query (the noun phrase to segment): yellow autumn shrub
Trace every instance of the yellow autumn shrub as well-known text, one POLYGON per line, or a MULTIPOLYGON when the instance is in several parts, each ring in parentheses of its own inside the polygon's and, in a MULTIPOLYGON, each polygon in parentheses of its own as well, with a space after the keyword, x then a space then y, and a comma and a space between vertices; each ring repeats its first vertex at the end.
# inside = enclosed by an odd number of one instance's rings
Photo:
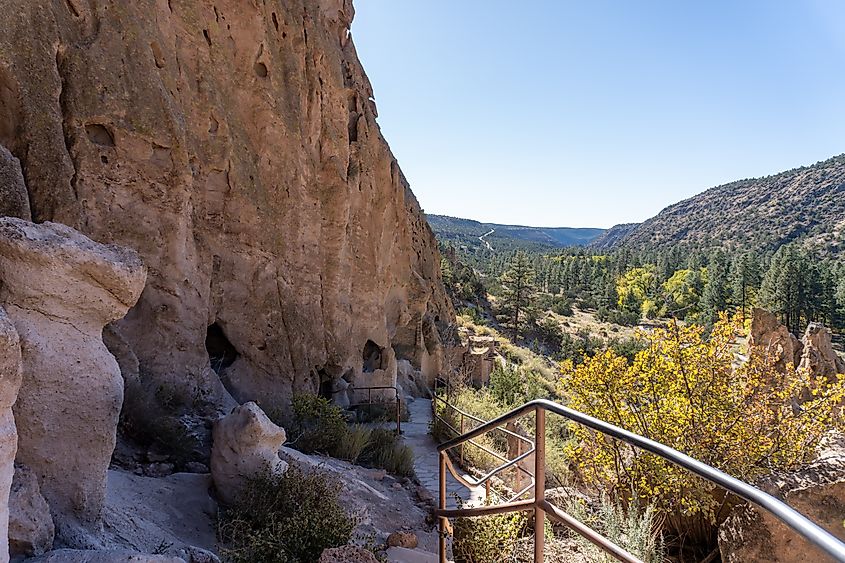
MULTIPOLYGON (((609 350, 586 360, 581 366, 563 365, 562 391, 570 398, 570 407, 672 447, 749 483, 778 470, 789 469, 808 461, 822 435, 837 423, 834 416, 843 397, 843 382, 832 384, 816 382, 808 389, 808 379, 792 372, 780 374, 769 360, 754 355, 743 363, 738 362, 735 336, 739 324, 723 315, 708 336, 702 326, 673 324, 643 336, 648 346, 636 355, 633 363, 609 350)), ((568 454, 575 463, 583 480, 624 498, 638 497, 642 501, 653 504, 664 514, 670 529, 702 542, 712 541, 715 526, 726 516, 732 502, 717 487, 656 456, 582 427, 573 427, 576 439, 569 442, 568 454)))

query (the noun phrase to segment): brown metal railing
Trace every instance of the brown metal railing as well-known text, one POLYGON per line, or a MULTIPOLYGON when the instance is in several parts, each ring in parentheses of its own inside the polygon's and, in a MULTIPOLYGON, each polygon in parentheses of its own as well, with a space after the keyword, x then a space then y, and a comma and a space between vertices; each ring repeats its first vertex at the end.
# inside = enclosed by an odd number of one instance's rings
POLYGON ((354 403, 350 403, 349 408, 355 407, 379 405, 395 405, 395 409, 396 435, 401 434, 401 396, 398 387, 394 386, 374 386, 370 387, 353 387, 352 391, 356 393, 363 391, 367 391, 367 402, 362 401, 354 403), (394 403, 382 401, 373 401, 372 396, 372 391, 390 391, 391 389, 394 393, 394 403))
MULTIPOLYGON (((490 496, 491 481, 493 477, 512 467, 518 472, 522 473, 532 482, 529 486, 516 493, 509 501, 515 501, 533 488, 534 473, 522 467, 519 463, 534 454, 535 444, 533 440, 506 428, 494 429, 526 445, 527 450, 511 459, 492 449, 474 440, 468 440, 466 444, 474 447, 504 463, 477 478, 461 475, 452 464, 451 458, 447 457, 446 462, 449 466, 450 471, 463 486, 470 488, 485 485, 486 497, 490 496)), ((455 437, 463 435, 467 430, 467 420, 476 423, 475 427, 488 422, 461 409, 449 403, 447 399, 435 393, 433 397, 433 415, 436 422, 442 424, 455 437), (445 412, 450 412, 458 418, 458 428, 452 425, 449 419, 439 414, 437 408, 437 404, 442 405, 445 412)), ((458 455, 459 465, 465 468, 465 443, 459 445, 458 455)))
MULTIPOLYGON (((440 459, 439 492, 439 505, 435 512, 439 525, 439 561, 446 563, 446 538, 451 528, 449 518, 481 516, 521 511, 534 511, 534 563, 542 563, 545 544, 545 517, 549 518, 571 529, 619 561, 630 563, 642 563, 638 558, 552 504, 545 497, 545 437, 546 413, 550 412, 659 456, 693 473, 762 508, 838 561, 845 562, 845 544, 780 500, 672 448, 547 400, 534 400, 438 446, 440 459), (530 413, 535 413, 535 443, 534 448, 533 499, 520 501, 517 496, 508 503, 478 507, 446 509, 446 471, 450 472, 461 483, 467 482, 454 468, 449 457, 450 450, 493 430, 501 430, 504 424, 530 413)), ((510 465, 505 463, 486 476, 487 480, 510 465)))

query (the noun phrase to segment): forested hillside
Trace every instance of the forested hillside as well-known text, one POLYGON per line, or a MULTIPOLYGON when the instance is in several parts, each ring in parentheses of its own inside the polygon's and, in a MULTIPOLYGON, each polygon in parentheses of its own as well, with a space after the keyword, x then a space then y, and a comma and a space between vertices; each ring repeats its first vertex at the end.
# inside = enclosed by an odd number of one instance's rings
POLYGON ((672 245, 701 249, 721 248, 727 251, 747 250, 773 252, 784 244, 797 241, 801 247, 824 256, 842 256, 845 251, 845 155, 840 155, 810 166, 798 168, 763 178, 741 180, 710 189, 698 195, 668 207, 656 216, 638 225, 620 225, 611 229, 591 244, 600 249, 624 247, 637 250, 660 250, 672 245))
POLYGON ((507 251, 516 249, 531 250, 562 248, 572 246, 583 246, 589 244, 604 233, 604 229, 594 228, 553 228, 533 227, 484 223, 472 220, 438 215, 426 215, 429 223, 440 240, 461 246, 465 246, 470 250, 496 250, 507 251))

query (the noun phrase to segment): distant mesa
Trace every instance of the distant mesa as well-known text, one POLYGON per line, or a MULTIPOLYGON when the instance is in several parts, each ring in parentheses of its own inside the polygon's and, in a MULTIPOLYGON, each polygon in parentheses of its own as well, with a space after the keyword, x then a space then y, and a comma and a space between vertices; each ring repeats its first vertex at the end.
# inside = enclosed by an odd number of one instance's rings
POLYGON ((571 228, 565 227, 551 228, 482 223, 475 220, 428 214, 427 219, 440 241, 488 249, 505 250, 517 248, 533 249, 550 248, 560 248, 576 246, 586 246, 605 233, 605 229, 595 228, 571 228))

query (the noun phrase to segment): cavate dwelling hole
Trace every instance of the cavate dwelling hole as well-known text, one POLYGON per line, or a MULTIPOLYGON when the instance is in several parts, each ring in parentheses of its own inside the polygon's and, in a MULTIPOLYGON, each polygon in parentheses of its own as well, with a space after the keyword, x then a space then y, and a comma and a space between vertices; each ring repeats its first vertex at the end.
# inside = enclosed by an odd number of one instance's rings
POLYGON ((207 29, 203 29, 203 35, 209 47, 213 46, 212 45, 212 42, 209 33, 207 29))
POLYGON ((227 338, 222 328, 217 322, 208 327, 206 339, 206 349, 208 353, 212 369, 219 375, 224 370, 232 365, 237 359, 240 356, 236 349, 227 338))
POLYGON ((317 370, 317 373, 320 381, 319 394, 322 397, 331 400, 333 395, 334 385, 333 381, 331 377, 324 369, 317 370))
POLYGON ((377 369, 381 369, 383 349, 372 341, 368 339, 363 351, 363 372, 367 373, 376 371, 377 369))
POLYGON ((257 76, 261 78, 266 78, 268 75, 268 69, 265 64, 261 62, 257 62, 254 66, 254 70, 257 76))
POLYGON ((98 124, 88 124, 85 128, 87 136, 91 142, 97 145, 105 147, 114 147, 115 145, 114 138, 111 132, 104 125, 98 124))

